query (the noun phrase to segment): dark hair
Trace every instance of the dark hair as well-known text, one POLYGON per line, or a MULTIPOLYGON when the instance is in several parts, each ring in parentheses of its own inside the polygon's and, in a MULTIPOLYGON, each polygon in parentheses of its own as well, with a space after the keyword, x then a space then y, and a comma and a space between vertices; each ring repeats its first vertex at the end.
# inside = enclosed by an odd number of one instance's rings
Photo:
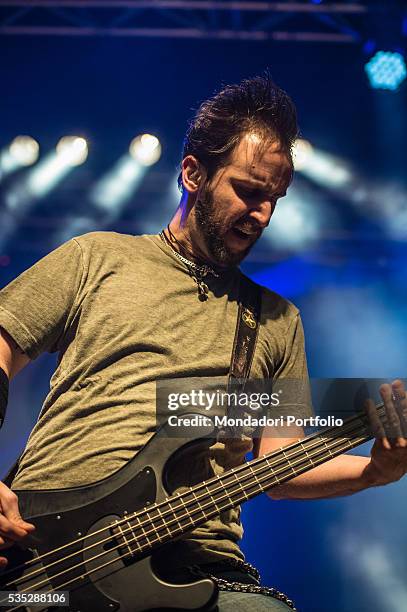
MULTIPOLYGON (((189 125, 183 145, 183 159, 188 155, 193 155, 204 165, 209 179, 215 174, 216 170, 226 164, 231 153, 244 134, 250 131, 258 133, 266 139, 278 139, 291 158, 292 147, 298 134, 297 116, 295 106, 287 93, 274 84, 270 76, 266 75, 243 80, 240 84, 228 85, 209 99, 202 103, 189 125)), ((180 172, 178 184, 182 190, 182 177, 180 172)))

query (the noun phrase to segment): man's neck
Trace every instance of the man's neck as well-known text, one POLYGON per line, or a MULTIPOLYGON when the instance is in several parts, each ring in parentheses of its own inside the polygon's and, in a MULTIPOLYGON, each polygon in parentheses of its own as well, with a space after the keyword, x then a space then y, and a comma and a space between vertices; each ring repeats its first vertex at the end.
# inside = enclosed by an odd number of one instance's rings
POLYGON ((205 264, 216 267, 220 267, 218 263, 213 261, 206 251, 205 247, 200 245, 199 233, 196 227, 191 214, 187 215, 183 215, 183 211, 180 205, 168 225, 165 233, 175 250, 195 263, 200 264, 205 264))

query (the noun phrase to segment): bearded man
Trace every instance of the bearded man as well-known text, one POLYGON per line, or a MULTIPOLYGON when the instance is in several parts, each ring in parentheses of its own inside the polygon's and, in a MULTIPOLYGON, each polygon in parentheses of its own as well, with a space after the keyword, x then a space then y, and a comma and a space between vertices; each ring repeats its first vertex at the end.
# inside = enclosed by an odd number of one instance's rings
MULTIPOLYGON (((293 175, 292 148, 298 133, 295 108, 289 96, 267 78, 257 77, 226 87, 201 105, 186 134, 179 183, 183 195, 173 219, 159 235, 132 236, 106 232, 95 232, 74 238, 45 257, 0 292, 0 365, 3 412, 6 406, 9 379, 44 351, 59 352, 58 366, 51 380, 51 388, 21 458, 11 486, 0 485, 0 544, 3 549, 36 533, 34 525, 21 518, 16 491, 78 487, 101 480, 118 471, 144 447, 155 432, 155 383, 171 378, 226 377, 229 370, 243 273, 237 268, 269 224, 279 200, 285 196, 293 175)), ((157 566, 167 579, 184 580, 199 575, 212 575, 220 588, 218 610, 290 610, 294 605, 279 591, 260 586, 255 570, 245 562, 238 542, 242 535, 239 507, 227 510, 162 549, 157 555, 157 566)), ((318 498, 352 494, 365 488, 396 481, 407 471, 406 430, 402 415, 407 410, 403 382, 397 381, 380 389, 388 414, 398 422, 398 435, 390 440, 381 432, 369 458, 343 454, 269 491, 272 498, 318 498)), ((259 331, 250 376, 259 379, 296 379, 308 382, 302 325, 297 307, 282 297, 263 287, 259 331)), ((248 436, 216 442, 182 468, 181 481, 188 486, 241 464, 249 450, 259 457, 292 441, 266 431, 256 443, 248 436)))

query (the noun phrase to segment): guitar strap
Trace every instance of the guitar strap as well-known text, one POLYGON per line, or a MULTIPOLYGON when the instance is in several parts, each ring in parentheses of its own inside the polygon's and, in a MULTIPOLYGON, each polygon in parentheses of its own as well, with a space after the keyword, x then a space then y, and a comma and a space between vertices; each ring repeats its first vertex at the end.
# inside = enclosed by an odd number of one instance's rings
POLYGON ((260 320, 261 306, 261 287, 245 276, 242 276, 239 291, 239 295, 238 299, 239 305, 237 321, 228 379, 228 391, 232 385, 236 390, 236 385, 243 390, 249 375, 255 350, 260 320))
MULTIPOLYGON (((260 322, 262 288, 246 276, 242 276, 239 289, 238 304, 239 302, 237 321, 228 378, 227 393, 242 393, 245 388, 247 380, 249 376, 254 355, 260 322)), ((242 431, 232 425, 228 430, 233 438, 241 436, 242 431)), ((228 403, 227 412, 227 416, 233 418, 237 409, 228 403)))

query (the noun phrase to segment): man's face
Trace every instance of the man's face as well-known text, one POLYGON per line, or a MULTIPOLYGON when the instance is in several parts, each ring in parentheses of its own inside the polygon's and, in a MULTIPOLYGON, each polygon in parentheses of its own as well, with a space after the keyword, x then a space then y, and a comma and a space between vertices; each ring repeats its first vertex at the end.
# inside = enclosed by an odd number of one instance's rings
POLYGON ((209 185, 205 186, 195 203, 195 211, 196 227, 200 235, 201 247, 213 262, 225 266, 237 264, 246 256, 265 228, 269 223, 278 199, 284 196, 291 180, 292 166, 289 157, 280 147, 280 143, 271 141, 267 146, 259 147, 260 137, 253 133, 245 134, 235 149, 228 164, 216 172, 209 185))

